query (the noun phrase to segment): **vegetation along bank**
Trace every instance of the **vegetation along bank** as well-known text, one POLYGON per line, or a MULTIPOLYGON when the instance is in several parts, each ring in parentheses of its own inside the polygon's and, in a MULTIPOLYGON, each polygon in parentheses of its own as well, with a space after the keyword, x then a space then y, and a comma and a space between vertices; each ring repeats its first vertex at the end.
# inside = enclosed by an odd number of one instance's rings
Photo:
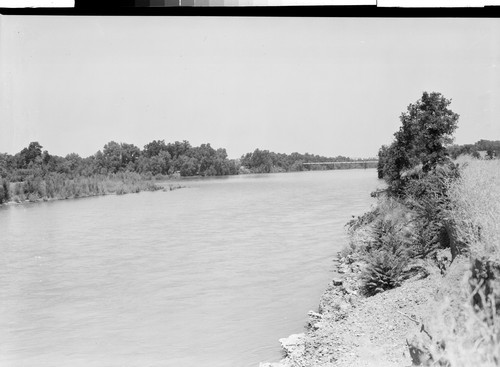
POLYGON ((304 153, 281 154, 259 149, 244 155, 239 159, 228 159, 225 148, 214 149, 207 143, 195 148, 187 141, 166 144, 164 140, 154 140, 144 146, 142 150, 133 144, 110 142, 94 155, 84 158, 74 153, 62 157, 50 154, 37 142, 33 142, 15 155, 0 154, 0 204, 10 201, 17 202, 60 199, 110 194, 117 194, 162 189, 161 181, 183 177, 198 176, 217 176, 250 173, 264 173, 343 168, 371 168, 377 163, 360 163, 363 159, 352 159, 344 156, 326 157, 304 153), (323 165, 318 162, 349 162, 348 166, 344 163, 323 165))
POLYGON ((394 135, 393 144, 380 148, 378 173, 386 181, 386 187, 372 194, 378 200, 371 210, 348 222, 349 244, 335 259, 338 274, 321 297, 318 312, 311 311, 306 331, 280 340, 286 357, 280 363, 261 363, 261 367, 322 366, 498 366, 500 361, 500 161, 497 157, 499 142, 481 141, 462 150, 468 155, 457 155, 453 161, 449 154, 463 148, 449 145, 458 122, 458 115, 449 109, 450 101, 438 93, 423 93, 422 97, 401 115, 401 127, 394 135), (490 146, 488 154, 472 154, 470 148, 481 144, 490 146))

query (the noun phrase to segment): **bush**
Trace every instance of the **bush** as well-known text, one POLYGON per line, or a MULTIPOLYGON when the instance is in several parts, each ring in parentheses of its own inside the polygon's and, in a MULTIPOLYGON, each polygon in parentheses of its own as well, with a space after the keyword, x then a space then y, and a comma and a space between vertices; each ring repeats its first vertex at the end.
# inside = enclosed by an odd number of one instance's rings
POLYGON ((451 206, 447 191, 451 184, 459 178, 458 167, 454 164, 438 165, 425 173, 420 165, 402 173, 402 178, 405 182, 405 191, 399 196, 394 196, 389 193, 378 195, 378 202, 376 207, 367 213, 351 220, 347 225, 351 240, 350 246, 351 250, 362 254, 368 264, 362 275, 362 287, 366 295, 372 295, 399 286, 407 274, 403 270, 415 260, 420 259, 436 259, 437 250, 441 248, 453 247, 452 258, 456 256, 458 247, 455 230, 456 224, 450 216, 451 206))
POLYGON ((400 286, 403 279, 404 274, 403 270, 408 263, 407 258, 398 256, 399 254, 392 253, 384 249, 372 252, 369 258, 367 267, 363 271, 361 278, 362 282, 361 291, 367 296, 371 296, 384 291, 400 286))
POLYGON ((372 226, 371 242, 364 248, 365 254, 364 258, 367 262, 367 266, 363 271, 361 277, 361 288, 363 293, 368 296, 394 288, 399 286, 404 278, 404 270, 409 263, 410 253, 407 238, 401 235, 400 231, 396 229, 396 223, 380 217, 372 226))
POLYGON ((448 191, 448 187, 459 178, 459 174, 458 165, 449 162, 449 164, 439 165, 427 173, 420 170, 415 170, 410 174, 413 178, 407 183, 406 192, 405 205, 415 213, 415 225, 413 250, 414 256, 421 258, 433 257, 436 252, 439 248, 447 248, 452 247, 452 251, 453 259, 461 250, 454 239, 455 227, 456 225, 450 217, 451 206, 448 191))

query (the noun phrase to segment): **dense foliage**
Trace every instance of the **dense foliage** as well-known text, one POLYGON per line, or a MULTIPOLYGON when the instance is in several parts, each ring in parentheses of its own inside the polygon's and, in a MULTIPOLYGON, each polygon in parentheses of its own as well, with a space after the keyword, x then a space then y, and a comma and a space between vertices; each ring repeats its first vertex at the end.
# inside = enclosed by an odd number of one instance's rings
POLYGON ((363 273, 363 290, 368 296, 399 285, 413 262, 424 259, 436 259, 437 250, 444 248, 451 248, 453 257, 462 249, 454 238, 454 222, 449 218, 450 202, 447 189, 450 183, 459 177, 458 166, 450 160, 447 149, 452 140, 452 135, 457 126, 458 115, 448 108, 451 102, 439 93, 430 93, 424 92, 420 100, 410 105, 400 118, 401 126, 395 134, 393 143, 389 146, 382 146, 379 151, 378 176, 386 180, 387 188, 384 193, 378 193, 378 206, 371 212, 349 222, 351 232, 363 233, 363 238, 358 243, 358 252, 362 253, 368 264, 363 273))
MULTIPOLYGON (((276 153, 265 150, 256 149, 254 152, 245 154, 241 158, 240 163, 243 168, 243 171, 247 170, 253 173, 262 173, 283 172, 313 170, 322 170, 336 168, 331 165, 302 165, 305 163, 340 162, 350 162, 354 163, 364 161, 361 159, 353 159, 344 156, 330 157, 326 157, 307 153, 303 154, 295 152, 290 154, 276 153)), ((352 165, 353 166, 341 168, 360 168, 360 166, 352 165)))
MULTIPOLYGON (((153 140, 141 149, 133 144, 109 142, 94 155, 84 158, 75 153, 71 153, 63 157, 52 155, 37 142, 32 142, 18 153, 13 155, 0 154, 0 204, 9 200, 17 201, 98 195, 110 192, 133 192, 144 189, 144 184, 139 180, 163 179, 174 176, 212 176, 233 175, 241 173, 260 173, 283 172, 335 168, 327 165, 309 166, 302 163, 333 162, 354 162, 361 161, 342 156, 332 158, 309 154, 293 153, 289 155, 257 149, 253 152, 245 154, 239 159, 228 159, 225 148, 213 149, 209 143, 194 147, 187 141, 167 143, 163 140, 153 140), (122 188, 116 188, 119 181, 122 188)), ((364 167, 355 165, 351 168, 364 167)))
POLYGON ((192 147, 187 141, 165 144, 163 140, 150 142, 142 150, 133 144, 110 142, 105 145, 102 151, 84 159, 74 152, 63 157, 49 154, 46 150, 42 152, 42 146, 37 142, 30 143, 29 147, 12 156, 7 154, 0 155, 0 175, 12 181, 22 181, 30 175, 43 176, 48 173, 60 173, 71 177, 114 174, 120 172, 133 172, 143 175, 152 176, 173 174, 177 172, 185 176, 196 175, 224 175, 237 173, 236 162, 227 159, 226 149, 214 149, 208 144, 203 144, 199 147, 192 147))
POLYGON ((166 144, 164 140, 154 140, 144 146, 142 150, 133 144, 110 142, 104 145, 103 149, 89 157, 83 158, 74 152, 63 157, 49 154, 38 142, 33 142, 16 155, 0 154, 0 177, 13 181, 23 181, 31 175, 42 176, 48 173, 57 173, 66 175, 70 177, 114 174, 120 172, 134 172, 145 176, 170 175, 177 173, 183 176, 211 176, 230 175, 249 172, 258 173, 283 172, 330 168, 326 166, 304 166, 303 163, 333 162, 351 162, 362 161, 343 156, 331 157, 325 157, 317 155, 293 153, 289 155, 257 149, 253 152, 245 154, 238 160, 228 159, 226 150, 222 148, 214 149, 208 144, 203 144, 198 147, 194 147, 187 141, 170 143, 166 144))
POLYGON ((423 172, 427 173, 439 164, 445 164, 448 160, 448 155, 445 146, 453 141, 451 137, 457 126, 458 115, 448 108, 451 102, 439 93, 430 93, 424 92, 421 98, 416 102, 409 105, 406 112, 402 113, 400 119, 402 124, 400 128, 394 135, 395 139, 389 147, 382 147, 379 152, 379 175, 387 181, 392 194, 403 195, 408 178, 403 175, 404 172, 420 164, 423 172))
MULTIPOLYGON (((378 176, 386 181, 388 189, 375 192, 378 202, 371 211, 348 222, 351 244, 345 251, 365 263, 361 275, 361 289, 368 297, 398 286, 409 277, 426 277, 432 273, 435 281, 441 275, 443 280, 439 287, 440 297, 446 294, 454 296, 443 308, 436 311, 429 321, 430 329, 421 322, 420 333, 425 333, 427 339, 417 339, 408 343, 414 364, 449 366, 498 366, 500 359, 499 337, 500 333, 500 173, 500 141, 481 140, 474 144, 449 145, 459 117, 447 107, 451 103, 438 93, 424 93, 421 99, 410 105, 401 118, 402 124, 391 145, 379 149, 378 176), (457 288, 461 278, 466 282, 468 289, 464 294, 456 289, 446 290, 448 286, 457 288)), ((436 297, 436 302, 444 303, 442 298, 436 297)))
POLYGON ((449 109, 450 101, 439 93, 430 93, 424 92, 420 100, 410 105, 400 118, 401 126, 394 136, 394 140, 390 146, 382 146, 379 151, 378 176, 385 179, 388 188, 384 191, 377 192, 378 204, 374 210, 348 223, 351 235, 356 234, 356 251, 363 255, 367 264, 362 276, 364 294, 371 295, 399 285, 405 274, 415 261, 424 260, 433 260, 438 263, 437 253, 442 249, 450 249, 452 259, 461 253, 467 251, 470 246, 460 239, 461 224, 456 221, 450 196, 449 189, 460 177, 461 167, 450 159, 450 152, 453 158, 463 154, 469 154, 486 159, 496 158, 500 147, 500 142, 481 140, 474 145, 450 146, 452 135, 457 126, 458 115, 449 109))

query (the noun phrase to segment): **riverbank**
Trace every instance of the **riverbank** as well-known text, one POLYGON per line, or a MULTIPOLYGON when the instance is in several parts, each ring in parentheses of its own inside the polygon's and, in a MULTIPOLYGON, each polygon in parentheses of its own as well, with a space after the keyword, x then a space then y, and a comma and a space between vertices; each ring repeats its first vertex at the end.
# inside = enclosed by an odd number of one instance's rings
MULTIPOLYGON (((496 366, 500 352, 497 336, 500 331, 499 313, 500 307, 500 264, 499 260, 500 218, 500 161, 471 161, 461 162, 460 178, 447 183, 447 218, 452 224, 444 232, 448 237, 440 241, 431 256, 417 256, 409 260, 396 252, 395 261, 384 260, 386 266, 376 268, 378 279, 374 278, 374 265, 378 252, 373 251, 374 243, 380 223, 390 224, 382 236, 386 242, 400 242, 404 238, 412 238, 419 229, 415 212, 381 197, 375 209, 351 222, 350 245, 335 258, 337 275, 328 286, 321 298, 317 312, 310 311, 306 331, 280 340, 286 358, 276 363, 260 363, 261 367, 310 367, 315 366, 356 367, 429 365, 456 366, 496 366), (388 233, 407 232, 402 236, 389 238, 388 233), (398 280, 392 286, 385 288, 391 277, 398 280), (379 282, 375 292, 372 285, 379 282)), ((417 244, 408 240, 412 247, 417 244)))
POLYGON ((433 311, 442 307, 444 298, 464 299, 456 291, 460 289, 460 284, 467 267, 466 258, 457 259, 444 277, 436 265, 426 264, 422 271, 406 281, 402 286, 370 297, 364 297, 360 291, 359 276, 367 263, 350 255, 344 257, 339 254, 337 269, 340 274, 328 286, 320 300, 318 312, 310 311, 306 332, 279 339, 285 354, 284 359, 277 363, 261 363, 261 367, 331 366, 342 367, 399 367, 412 365, 412 357, 407 342, 416 343, 422 337, 421 328, 433 314, 433 311))

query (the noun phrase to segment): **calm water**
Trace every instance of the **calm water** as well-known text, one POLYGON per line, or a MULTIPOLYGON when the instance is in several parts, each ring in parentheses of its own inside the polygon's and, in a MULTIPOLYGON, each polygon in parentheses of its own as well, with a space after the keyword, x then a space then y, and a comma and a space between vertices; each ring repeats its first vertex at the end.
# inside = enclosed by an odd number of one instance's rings
POLYGON ((309 310, 317 310, 319 298, 332 276, 332 259, 345 243, 344 225, 351 215, 360 214, 373 202, 369 195, 379 184, 374 169, 243 176, 215 179, 184 181, 188 188, 169 192, 145 193, 33 204, 0 208, 0 366, 86 366, 134 366, 219 367, 258 366, 259 361, 277 361, 281 356, 278 339, 302 331, 309 310))

